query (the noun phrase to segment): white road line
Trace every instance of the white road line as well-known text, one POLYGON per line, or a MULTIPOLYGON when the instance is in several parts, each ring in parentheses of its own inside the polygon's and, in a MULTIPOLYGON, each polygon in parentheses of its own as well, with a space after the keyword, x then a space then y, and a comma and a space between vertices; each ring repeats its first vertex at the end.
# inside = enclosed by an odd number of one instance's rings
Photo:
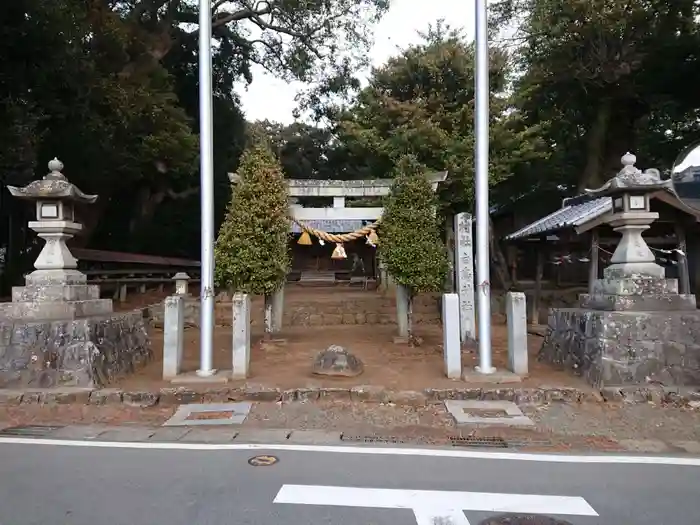
POLYGON ((598 516, 597 512, 582 497, 451 491, 388 489, 308 485, 283 485, 275 498, 274 503, 310 505, 395 509, 418 509, 423 517, 429 513, 433 516, 448 515, 458 509, 462 510, 501 513, 513 513, 559 515, 598 516))
POLYGON ((462 510, 449 510, 441 511, 440 515, 435 515, 435 511, 426 509, 413 509, 417 525, 470 525, 470 523, 462 510))
POLYGON ((23 438, 19 437, 0 437, 0 444, 20 444, 73 447, 162 450, 222 451, 253 450, 349 454, 371 455, 440 457, 462 459, 506 460, 515 461, 559 463, 624 464, 653 465, 700 466, 700 457, 673 456, 593 455, 568 455, 515 453, 424 448, 417 449, 407 448, 336 446, 277 444, 209 444, 169 442, 118 442, 23 438))

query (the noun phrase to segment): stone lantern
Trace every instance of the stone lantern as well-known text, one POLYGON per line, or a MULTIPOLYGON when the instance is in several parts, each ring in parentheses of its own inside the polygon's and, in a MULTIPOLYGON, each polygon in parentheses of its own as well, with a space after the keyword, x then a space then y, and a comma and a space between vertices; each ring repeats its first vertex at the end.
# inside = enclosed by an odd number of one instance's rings
POLYGON ((100 298, 99 287, 95 285, 88 285, 86 276, 77 269, 77 261, 65 243, 82 230, 82 225, 76 221, 75 206, 79 204, 93 204, 98 196, 85 194, 69 181, 62 173, 63 165, 57 158, 48 163, 50 172, 41 179, 32 182, 24 187, 7 187, 14 197, 36 202, 36 219, 27 224, 46 242, 34 264, 35 271, 26 276, 26 286, 12 288, 12 303, 0 304, 0 317, 31 319, 69 319, 112 313, 112 300, 100 298))
POLYGON ((189 292, 188 291, 188 284, 191 278, 187 273, 183 272, 179 272, 174 275, 172 279, 175 283, 175 294, 181 296, 187 296, 189 292))
POLYGON ((670 188, 671 181, 661 179, 659 171, 655 169, 641 170, 635 167, 636 157, 630 152, 621 157, 623 167, 618 174, 599 189, 585 191, 591 197, 611 197, 613 206, 613 213, 607 221, 622 236, 613 255, 610 260, 611 264, 606 270, 606 277, 611 278, 632 278, 642 276, 661 278, 665 276, 664 268, 655 263, 656 258, 642 237, 642 233, 649 228, 651 223, 658 218, 658 214, 650 211, 650 194, 663 189, 670 188))
POLYGON ((98 199, 97 195, 86 195, 62 175, 63 164, 56 158, 48 163, 49 173, 42 179, 33 182, 22 188, 9 186, 9 190, 14 197, 36 202, 36 220, 28 223, 29 228, 35 231, 46 243, 34 264, 36 271, 29 276, 28 282, 49 282, 59 284, 67 284, 71 282, 85 282, 84 276, 76 270, 78 264, 65 243, 82 230, 82 225, 75 220, 75 204, 92 204, 98 199))
POLYGON ((595 199, 612 199, 612 212, 606 220, 622 236, 611 259, 611 264, 603 270, 603 278, 594 280, 589 294, 580 294, 578 307, 550 309, 547 332, 538 359, 569 368, 595 387, 660 384, 668 386, 700 385, 700 315, 694 295, 678 293, 678 279, 666 279, 664 268, 658 265, 642 234, 659 215, 650 211, 650 196, 660 190, 673 195, 672 180, 662 180, 659 171, 655 169, 642 171, 635 167, 636 156, 628 153, 622 157, 623 167, 614 178, 598 189, 585 191, 595 199))

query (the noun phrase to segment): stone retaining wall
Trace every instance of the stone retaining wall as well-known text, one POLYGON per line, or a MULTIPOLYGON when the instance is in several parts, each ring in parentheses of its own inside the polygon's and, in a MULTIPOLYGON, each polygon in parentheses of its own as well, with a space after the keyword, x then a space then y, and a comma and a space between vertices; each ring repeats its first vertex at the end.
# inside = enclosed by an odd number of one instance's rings
POLYGON ((120 404, 145 408, 155 406, 170 406, 191 403, 214 403, 232 401, 277 402, 304 402, 322 400, 349 400, 361 402, 390 403, 405 406, 424 406, 441 403, 447 399, 470 400, 496 400, 511 401, 521 404, 545 404, 559 402, 577 403, 588 402, 598 403, 603 402, 648 403, 695 408, 700 408, 700 391, 692 389, 654 387, 608 387, 599 391, 562 387, 520 388, 478 388, 428 389, 412 391, 398 391, 372 385, 363 385, 352 387, 311 387, 291 389, 281 389, 252 384, 238 387, 216 387, 197 390, 184 387, 163 388, 151 391, 143 390, 132 391, 108 388, 95 390, 79 388, 37 389, 11 390, 0 388, 0 406, 27 404, 53 404, 106 405, 120 404))
POLYGON ((120 376, 132 372, 147 362, 152 355, 143 312, 137 311, 117 313, 72 320, 40 321, 28 321, 14 320, 0 323, 0 388, 38 387, 43 388, 63 386, 98 387, 104 386, 120 376))
POLYGON ((541 360, 561 366, 585 378, 593 387, 656 383, 668 386, 700 385, 700 311, 655 312, 596 311, 577 308, 551 310, 546 336, 539 356, 541 360))
MULTIPOLYGON (((391 325, 396 324, 395 298, 368 293, 367 298, 330 301, 326 299, 322 301, 304 300, 300 298, 286 298, 285 300, 283 326, 326 326, 349 325, 391 325)), ((440 298, 426 295, 417 297, 414 302, 413 311, 414 322, 419 325, 429 324, 434 325, 440 324, 440 298)), ((198 298, 191 297, 185 301, 185 326, 198 327, 200 318, 200 303, 198 298)), ((232 302, 217 301, 215 305, 215 317, 217 326, 231 326, 232 302)), ((252 302, 251 322, 252 326, 262 326, 264 309, 262 298, 255 298, 252 302)), ((149 307, 149 314, 156 326, 163 325, 163 308, 161 304, 149 307)))

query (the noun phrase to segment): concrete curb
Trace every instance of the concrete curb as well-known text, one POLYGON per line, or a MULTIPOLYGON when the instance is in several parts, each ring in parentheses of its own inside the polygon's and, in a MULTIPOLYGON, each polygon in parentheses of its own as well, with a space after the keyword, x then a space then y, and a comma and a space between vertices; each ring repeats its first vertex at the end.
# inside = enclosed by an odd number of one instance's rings
POLYGON ((681 407, 700 408, 700 391, 696 388, 642 387, 606 387, 599 391, 562 387, 518 388, 468 388, 409 390, 396 391, 379 386, 331 387, 284 389, 271 388, 260 385, 247 385, 238 387, 218 387, 206 389, 194 389, 186 387, 175 387, 152 390, 123 390, 114 388, 94 389, 69 387, 63 388, 10 390, 0 388, 0 406, 38 404, 124 405, 134 407, 172 406, 190 403, 211 403, 233 401, 299 402, 323 400, 339 400, 375 403, 391 403, 403 406, 426 406, 440 403, 445 400, 494 400, 511 401, 521 404, 543 404, 555 402, 579 403, 584 402, 605 403, 651 403, 681 407))

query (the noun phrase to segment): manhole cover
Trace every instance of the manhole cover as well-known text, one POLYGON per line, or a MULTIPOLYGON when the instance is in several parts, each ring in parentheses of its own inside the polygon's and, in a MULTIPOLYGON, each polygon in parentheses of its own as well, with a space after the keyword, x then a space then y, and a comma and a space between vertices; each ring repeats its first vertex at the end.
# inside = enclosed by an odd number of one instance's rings
POLYGON ((473 437, 451 437, 449 438, 452 445, 458 447, 479 447, 502 448, 508 448, 508 444, 502 437, 473 437))
POLYGON ((369 443, 399 444, 403 444, 404 440, 396 437, 388 436, 346 436, 344 435, 340 438, 344 441, 354 442, 369 443))
POLYGON ((276 456, 266 455, 258 455, 260 456, 255 456, 249 459, 248 462, 251 466, 259 467, 257 466, 270 466, 275 464, 279 461, 276 456))
POLYGON ((45 436, 52 432, 64 428, 61 426, 35 425, 29 425, 25 426, 18 426, 5 428, 0 431, 0 435, 7 436, 41 437, 45 436))
POLYGON ((573 525, 569 522, 542 515, 504 515, 501 516, 489 518, 479 523, 479 525, 573 525))

